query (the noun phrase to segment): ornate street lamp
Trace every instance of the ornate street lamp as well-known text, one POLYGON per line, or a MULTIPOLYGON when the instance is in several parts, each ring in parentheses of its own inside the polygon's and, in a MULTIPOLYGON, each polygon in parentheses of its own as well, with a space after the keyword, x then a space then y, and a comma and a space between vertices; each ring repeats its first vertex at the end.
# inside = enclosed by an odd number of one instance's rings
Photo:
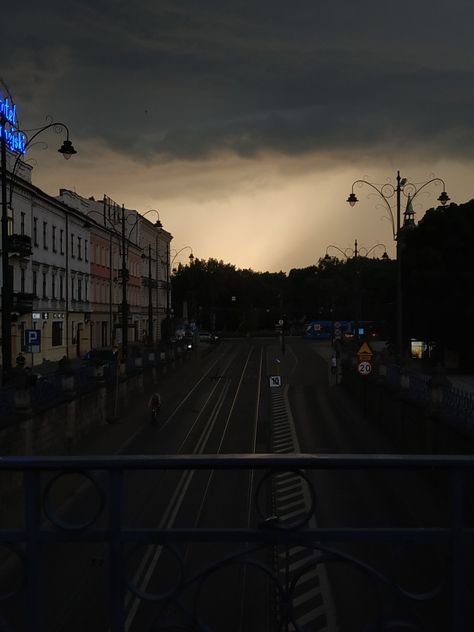
POLYGON ((7 98, 0 98, 0 157, 2 196, 1 198, 2 210, 1 224, 2 228, 2 293, 2 362, 3 382, 7 380, 12 367, 11 324, 11 317, 13 302, 13 267, 9 264, 10 242, 8 226, 9 222, 8 210, 12 208, 13 192, 16 175, 16 170, 22 157, 38 135, 51 128, 56 132, 66 131, 66 139, 58 151, 68 158, 77 153, 70 140, 68 127, 64 123, 50 121, 42 127, 27 131, 34 132, 29 138, 25 132, 18 129, 16 117, 16 106, 7 98), (9 175, 10 185, 9 199, 7 202, 7 144, 10 151, 18 154, 9 175))
POLYGON ((355 258, 356 259, 360 256, 364 257, 368 257, 370 253, 374 251, 376 248, 380 247, 384 249, 384 251, 381 257, 384 260, 389 258, 386 250, 386 246, 382 243, 378 243, 368 249, 364 247, 359 248, 357 240, 355 240, 354 245, 354 249, 348 248, 342 249, 337 246, 332 244, 328 245, 326 249, 326 253, 324 259, 328 262, 331 258, 329 254, 329 249, 335 249, 347 259, 355 258))
POLYGON ((352 208, 359 200, 354 192, 354 188, 357 184, 360 188, 365 185, 371 187, 383 202, 391 222, 393 238, 396 243, 397 277, 397 325, 396 348, 398 360, 401 361, 403 353, 403 321, 401 256, 402 250, 401 245, 403 228, 414 225, 414 215, 412 204, 416 196, 429 185, 433 183, 440 183, 443 188, 438 200, 443 207, 450 199, 446 192, 445 182, 440 178, 433 178, 423 183, 413 183, 400 176, 400 171, 397 171, 396 186, 388 182, 384 184, 376 184, 360 179, 353 182, 351 192, 346 200, 352 208), (407 199, 407 203, 404 215, 404 224, 401 226, 401 197, 402 193, 407 199), (395 215, 390 201, 395 195, 396 200, 395 215))
MULTIPOLYGON (((370 253, 374 251, 378 248, 383 248, 384 251, 381 257, 384 260, 389 259, 385 245, 381 243, 378 243, 367 249, 366 247, 358 247, 357 238, 354 242, 354 249, 350 248, 341 249, 341 248, 335 245, 331 244, 327 246, 324 261, 329 262, 332 258, 329 254, 329 250, 333 249, 337 251, 341 254, 348 260, 352 258, 356 260, 361 256, 364 257, 368 257, 370 253)), ((356 272, 355 292, 357 297, 357 306, 355 310, 356 314, 356 336, 359 337, 360 313, 361 309, 359 296, 360 290, 359 286, 360 282, 359 277, 360 271, 357 267, 356 272)))
POLYGON ((175 274, 176 270, 173 265, 178 256, 185 250, 189 249, 190 253, 188 257, 191 264, 193 263, 194 257, 192 247, 188 245, 183 247, 177 251, 173 251, 174 253, 170 262, 168 259, 167 270, 167 316, 168 326, 169 326, 171 314, 170 311, 171 307, 170 302, 170 294, 171 286, 169 278, 169 272, 170 268, 175 274))

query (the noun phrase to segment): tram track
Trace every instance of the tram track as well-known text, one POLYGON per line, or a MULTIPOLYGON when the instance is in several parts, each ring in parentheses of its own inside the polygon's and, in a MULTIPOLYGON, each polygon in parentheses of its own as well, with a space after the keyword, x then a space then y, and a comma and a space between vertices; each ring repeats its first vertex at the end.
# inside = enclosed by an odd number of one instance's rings
MULTIPOLYGON (((241 419, 235 416, 235 411, 241 395, 242 385, 248 376, 250 360, 255 351, 252 345, 246 352, 245 357, 238 362, 237 352, 232 352, 222 361, 216 382, 188 429, 177 450, 177 454, 189 453, 198 454, 218 454, 223 452, 225 444, 232 430, 232 423, 241 423, 241 419), (199 436, 192 438, 199 424, 199 436), (210 450, 211 438, 214 448, 210 450), (193 439, 193 448, 188 447, 193 439), (238 363, 239 369, 235 370, 238 363)), ((182 474, 158 526, 160 528, 172 528, 189 495, 195 472, 189 471, 182 474)), ((146 592, 154 574, 158 573, 159 563, 163 548, 158 545, 148 547, 133 580, 140 592, 146 592)), ((205 483, 201 483, 199 506, 194 514, 193 527, 198 529, 203 520, 203 514, 213 502, 213 489, 220 484, 216 481, 212 470, 207 476, 205 483)), ((255 405, 252 425, 248 430, 247 448, 243 451, 255 451, 259 417, 259 404, 261 392, 263 353, 260 349, 257 380, 254 393, 255 405)), ((139 598, 129 595, 125 631, 134 630, 138 610, 141 602, 139 598)), ((244 491, 246 508, 244 522, 248 525, 251 521, 253 490, 253 471, 249 476, 247 487, 244 491)), ((239 579, 241 599, 240 610, 243 621, 244 599, 246 588, 246 572, 242 572, 239 579)), ((192 556, 192 549, 188 544, 183 555, 183 563, 186 568, 192 556)), ((245 630, 241 624, 238 629, 245 630)))
MULTIPOLYGON (((135 417, 138 426, 114 453, 119 454, 214 454, 235 452, 256 453, 262 413, 268 412, 262 404, 262 382, 265 368, 263 345, 252 341, 248 344, 225 343, 215 350, 215 356, 201 364, 199 374, 191 375, 181 382, 176 378, 165 401, 167 409, 161 425, 154 427, 146 420, 146 404, 137 402, 135 417)), ((191 525, 200 528, 211 517, 217 521, 222 517, 242 526, 250 526, 255 523, 253 501, 255 486, 255 472, 246 472, 237 485, 226 488, 228 472, 218 477, 212 473, 189 471, 181 473, 172 470, 164 472, 129 472, 123 496, 127 503, 124 515, 127 526, 135 524, 151 528, 173 528, 184 515, 192 520, 191 525), (221 495, 229 505, 224 510, 216 499, 221 495), (233 505, 238 505, 233 514, 228 508, 233 505), (196 510, 196 498, 200 503, 196 510)), ((106 546, 93 544, 79 544, 68 552, 68 564, 64 564, 60 547, 51 547, 43 563, 48 570, 48 594, 44 609, 48 630, 77 632, 85 627, 93 631, 108 629, 105 596, 108 567, 106 546)), ((161 566, 169 564, 160 546, 147 546, 138 551, 139 556, 129 558, 126 550, 128 582, 137 590, 137 594, 128 591, 125 604, 125 631, 132 632, 150 629, 150 613, 144 613, 138 593, 154 593, 157 583, 166 581, 166 573, 161 572, 161 566)), ((224 592, 228 590, 231 598, 235 600, 237 614, 232 618, 232 628, 237 632, 265 629, 261 627, 253 627, 255 579, 244 565, 232 578, 232 584, 217 586, 224 592)), ((59 519, 72 522, 91 506, 96 489, 87 483, 76 487, 72 498, 67 491, 55 509, 59 519)), ((199 560, 191 550, 186 557, 195 573, 199 560)), ((96 488, 102 488, 106 479, 99 472, 94 476, 96 488)), ((107 515, 101 514, 95 526, 106 526, 107 515)), ((212 559, 215 547, 211 545, 208 558, 212 559)), ((269 612, 269 604, 262 602, 261 608, 269 612)), ((224 629, 218 625, 213 630, 224 629)))

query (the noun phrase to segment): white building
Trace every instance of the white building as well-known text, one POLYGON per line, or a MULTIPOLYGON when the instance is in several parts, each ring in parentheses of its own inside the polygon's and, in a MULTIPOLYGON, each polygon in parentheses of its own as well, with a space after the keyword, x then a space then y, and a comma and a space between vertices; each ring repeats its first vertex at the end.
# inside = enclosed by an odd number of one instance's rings
MULTIPOLYGON (((90 276, 89 253, 89 233, 80 214, 72 211, 31 183, 31 166, 19 161, 15 172, 16 177, 13 185, 8 181, 7 194, 11 222, 9 232, 13 240, 9 248, 9 259, 13 269, 12 359, 16 357, 20 350, 27 350, 27 365, 39 364, 44 360, 58 360, 65 355, 69 357, 81 356, 89 347, 89 338, 86 326, 89 319, 89 290, 90 276), (25 332, 29 330, 40 330, 40 347, 30 351, 25 344, 25 332)), ((8 166, 11 171, 15 156, 8 154, 8 166)))
MULTIPOLYGON (((19 352, 24 351, 28 366, 40 364, 45 360, 56 361, 65 356, 71 359, 82 357, 92 348, 100 348, 120 344, 123 318, 127 317, 129 343, 146 341, 149 326, 148 322, 150 310, 148 284, 150 251, 152 258, 152 304, 153 342, 161 339, 162 322, 166 315, 169 301, 167 280, 171 235, 163 229, 160 222, 153 223, 134 210, 123 209, 124 223, 122 227, 122 209, 105 196, 101 201, 85 198, 62 188, 58 197, 52 197, 33 185, 31 179, 32 167, 20 160, 14 165, 17 156, 7 152, 7 197, 9 212, 9 260, 13 270, 13 302, 11 336, 13 365, 19 352), (39 332, 32 337, 40 340, 38 345, 28 345, 30 331, 39 332), (9 178, 13 168, 16 176, 12 185, 9 178), (122 270, 125 270, 126 282, 122 286, 122 270), (127 309, 123 310, 124 298, 127 309)), ((0 265, 0 278, 4 284, 0 265)))

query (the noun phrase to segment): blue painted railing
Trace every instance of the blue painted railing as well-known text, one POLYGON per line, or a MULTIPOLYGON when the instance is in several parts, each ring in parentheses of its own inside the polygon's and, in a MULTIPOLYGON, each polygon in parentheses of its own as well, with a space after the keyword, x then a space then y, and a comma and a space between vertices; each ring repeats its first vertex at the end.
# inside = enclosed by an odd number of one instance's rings
MULTIPOLYGON (((0 544, 13 551, 23 551, 20 557, 24 565, 25 586, 17 589, 25 591, 26 632, 46 632, 42 620, 40 592, 43 579, 45 545, 64 542, 102 542, 108 546, 109 599, 108 628, 113 632, 124 632, 126 607, 127 573, 124 552, 125 544, 153 544, 167 547, 184 542, 239 543, 243 549, 233 559, 247 561, 257 547, 307 547, 321 555, 325 565, 334 562, 348 564, 367 574, 375 581, 392 586, 401 611, 390 614, 398 623, 395 627, 378 619, 376 630, 400 629, 421 630, 407 615, 405 600, 417 602, 434 598, 435 593, 415 594, 396 584, 378 570, 334 547, 339 542, 387 542, 425 546, 429 542, 447 546, 450 556, 442 579, 450 586, 447 592, 450 632, 465 632, 466 587, 465 569, 472 566, 473 528, 465 525, 465 484, 472 476, 474 457, 372 455, 273 455, 119 456, 103 458, 66 457, 45 458, 9 457, 0 459, 0 473, 11 472, 24 475, 25 528, 0 530, 0 544), (244 528, 153 528, 129 527, 123 522, 127 476, 134 471, 211 470, 260 470, 266 477, 287 472, 303 476, 308 482, 308 471, 364 470, 376 475, 379 470, 437 472, 445 476, 450 505, 445 526, 374 528, 370 526, 319 528, 312 526, 313 502, 304 520, 296 526, 288 526, 275 516, 259 517, 257 523, 244 528), (62 523, 51 506, 50 485, 44 485, 45 476, 81 472, 98 491, 99 507, 89 522, 79 525, 62 523)), ((294 579, 276 574, 274 568, 268 567, 265 572, 278 592, 281 606, 279 630, 300 630, 293 617, 294 579)), ((134 593, 139 599, 179 600, 181 588, 186 584, 184 580, 161 596, 134 593)), ((189 616, 194 625, 178 629, 211 630, 202 624, 199 612, 191 611, 189 616)), ((6 594, 0 594, 0 614, 8 599, 6 594)), ((206 567, 199 577, 204 580, 214 571, 206 567)), ((254 491, 257 498, 262 480, 254 491)), ((184 569, 186 559, 178 558, 184 569)), ((228 565, 229 557, 219 563, 228 565)))

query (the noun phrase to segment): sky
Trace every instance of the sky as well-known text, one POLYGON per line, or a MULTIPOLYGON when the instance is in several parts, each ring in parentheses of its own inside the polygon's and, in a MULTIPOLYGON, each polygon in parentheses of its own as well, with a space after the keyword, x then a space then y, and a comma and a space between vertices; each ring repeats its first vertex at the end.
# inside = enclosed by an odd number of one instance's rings
MULTIPOLYGON (((346 201, 355 180, 364 179, 376 185, 394 184, 398 169, 408 181, 421 184, 433 178, 441 178, 452 201, 460 204, 473 198, 474 136, 474 40, 472 36, 473 0, 401 0, 396 4, 380 0, 324 2, 317 0, 227 0, 116 0, 22 1, 3 28, 0 44, 0 77, 16 103, 21 129, 39 128, 51 119, 66 124, 78 154, 66 162, 54 150, 62 143, 51 130, 40 135, 44 143, 29 147, 28 158, 34 166, 32 182, 54 196, 63 187, 101 199, 104 193, 118 203, 143 212, 157 208, 164 228, 173 234, 172 248, 190 246, 197 258, 213 258, 257 271, 287 271, 316 264, 332 244, 350 255, 355 241, 367 250, 380 243, 394 256, 394 242, 387 208, 369 185, 354 188, 360 202, 352 209, 346 201)), ((437 181, 424 188, 413 202, 417 220, 436 203, 443 186, 437 181)))

